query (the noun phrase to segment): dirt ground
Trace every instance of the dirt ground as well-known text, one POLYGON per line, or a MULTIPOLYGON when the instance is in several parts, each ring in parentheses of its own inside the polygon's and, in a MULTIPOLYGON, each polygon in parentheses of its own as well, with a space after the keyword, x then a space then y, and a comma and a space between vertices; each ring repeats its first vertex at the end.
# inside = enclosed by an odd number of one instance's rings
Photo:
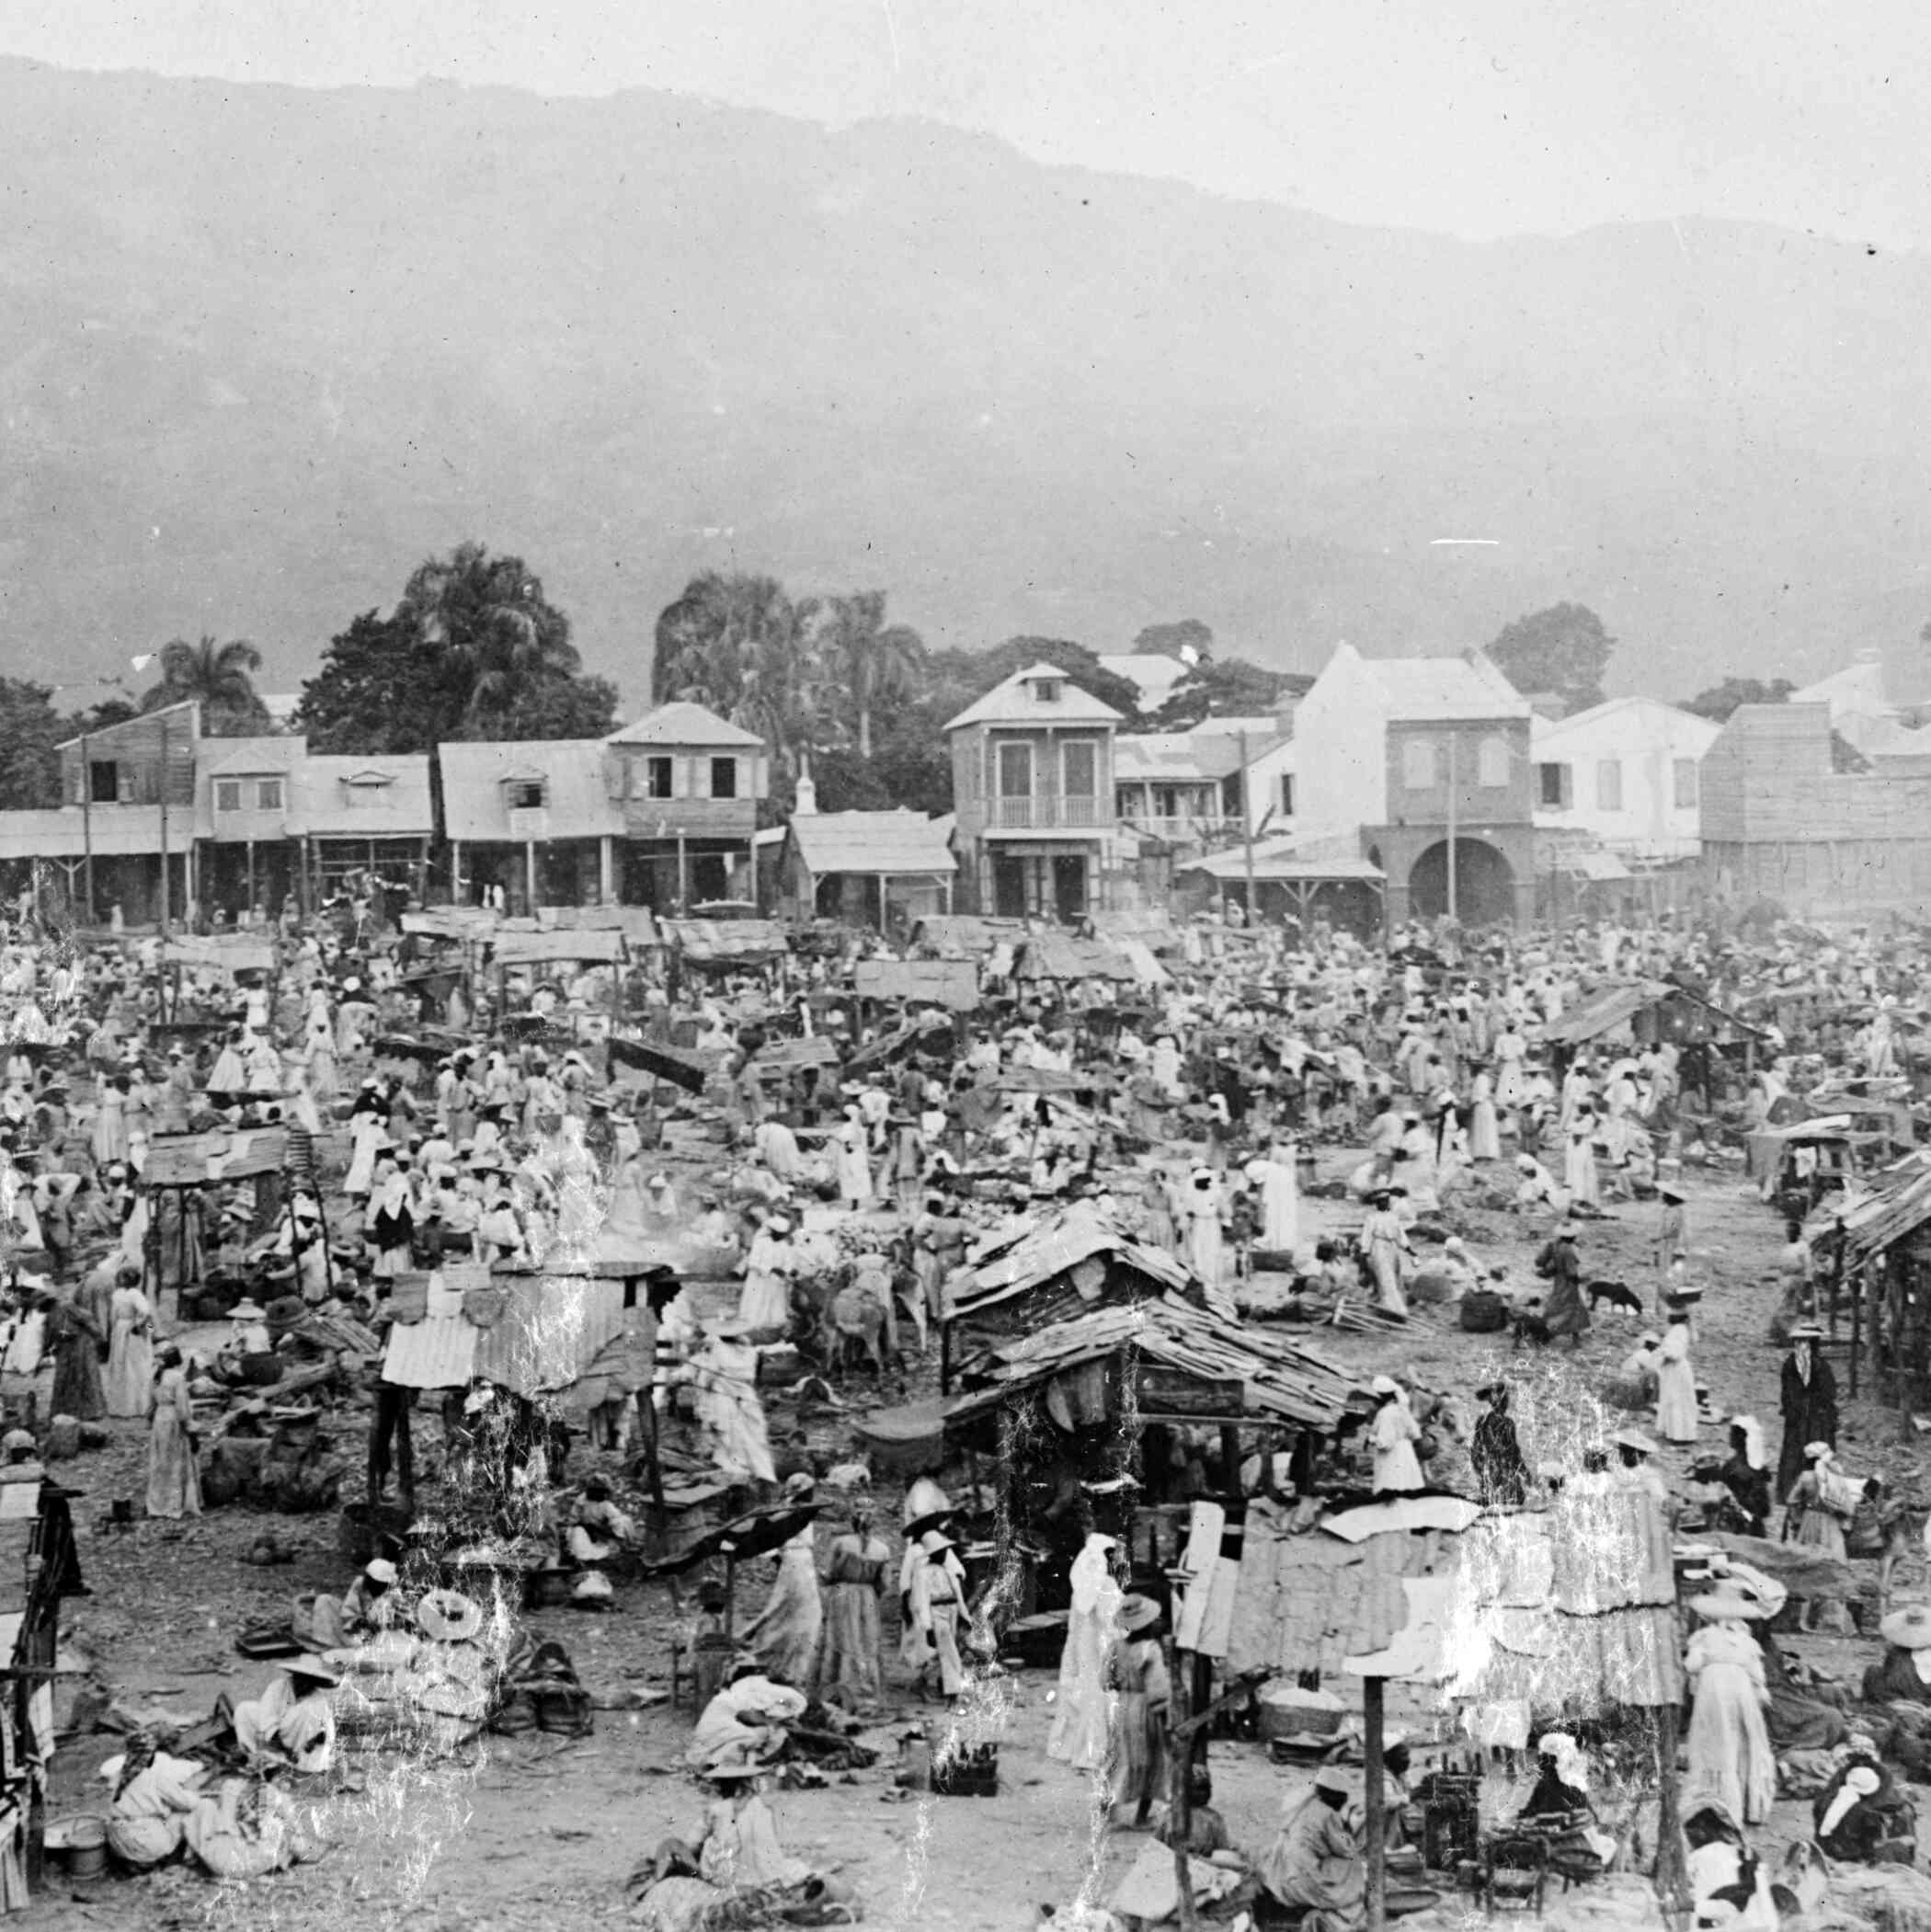
MULTIPOLYGON (((562 1639, 600 1707, 590 1739, 494 1738, 458 1764, 424 1765, 383 1749, 348 1754, 362 1789, 330 1806, 334 1851, 319 1864, 246 1886, 219 1887, 184 1870, 75 1888, 51 1874, 32 1922, 63 1928, 113 1921, 161 1926, 271 1924, 281 1932, 357 1924, 486 1932, 625 1919, 624 1879, 666 1835, 693 1831, 703 1801, 680 1763, 693 1712, 663 1702, 623 1708, 668 1690, 675 1610, 662 1585, 620 1586, 614 1615, 530 1612, 538 1631, 562 1639)), ((937 1711, 902 1698, 892 1722, 872 1734, 883 1762, 820 1790, 779 1791, 772 1801, 788 1848, 851 1881, 874 1926, 1018 1929, 1085 1892, 1103 1901, 1141 1842, 1130 1834, 1097 1834, 1088 1782, 1044 1755, 1056 1672, 1034 1669, 997 1680, 1008 1721, 997 1797, 897 1801, 890 1782, 898 1731, 937 1711)), ((72 1466, 83 1561, 93 1595, 63 1606, 65 1645, 97 1663, 122 1705, 202 1715, 221 1691, 250 1695, 271 1673, 235 1655, 234 1633, 303 1589, 341 1589, 352 1574, 334 1515, 281 1519, 231 1509, 183 1526, 144 1523, 117 1534, 104 1525, 110 1499, 142 1493, 144 1427, 117 1423, 112 1446, 72 1466), (265 1527, 301 1550, 293 1566, 257 1570, 240 1558, 265 1527)), ((1399 1338, 1323 1331, 1323 1346, 1363 1376, 1388 1368, 1423 1385, 1467 1391, 1499 1367, 1512 1375, 1526 1455, 1559 1454, 1594 1422, 1589 1398, 1648 1321, 1607 1313, 1578 1352, 1509 1351, 1507 1342, 1465 1335, 1436 1311, 1422 1311, 1399 1338)), ((1779 1224, 1731 1172, 1689 1182, 1693 1268, 1708 1285, 1694 1361, 1719 1413, 1754 1412, 1776 1455, 1778 1352, 1765 1343, 1779 1224)), ((1215 1742, 1216 1799, 1239 1846, 1263 1847, 1300 1778, 1271 1766, 1257 1745, 1215 1742)), ((1842 1455, 1853 1471, 1886 1469, 1914 1496, 1922 1461, 1914 1435, 1866 1396, 1845 1406, 1842 1455)), ((1652 1296, 1649 1242, 1657 1209, 1639 1204, 1583 1233, 1585 1277, 1617 1277, 1652 1296)), ((120 1743, 102 1732, 74 1738, 61 1749, 50 1816, 105 1808, 93 1772, 120 1743)), ((1470 1249, 1527 1283, 1529 1257, 1546 1232, 1499 1215, 1470 1217, 1470 1249)), ((1823 1637, 1797 1645, 1825 1671, 1847 1679, 1875 1654, 1872 1643, 1823 1637)), ((741 1579, 741 1601, 756 1607, 769 1566, 754 1564, 741 1579)), ((1316 1227, 1353 1218, 1342 1205, 1308 1203, 1316 1227)), ((1331 1149, 1320 1161, 1324 1177, 1343 1174, 1354 1160, 1331 1149)), ((360 1417, 341 1442, 353 1468, 361 1451, 360 1417)), ((1794 1836, 1808 1815, 1785 1806, 1777 1824, 1794 1836)), ((1709 1428, 1700 1447, 1720 1450, 1721 1428, 1709 1428)))

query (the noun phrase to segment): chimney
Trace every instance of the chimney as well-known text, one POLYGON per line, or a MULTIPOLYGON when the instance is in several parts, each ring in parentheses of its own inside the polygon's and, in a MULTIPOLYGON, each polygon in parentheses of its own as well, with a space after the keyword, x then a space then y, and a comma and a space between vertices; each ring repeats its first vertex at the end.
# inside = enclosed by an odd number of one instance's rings
POLYGON ((817 815, 816 785, 809 772, 808 753, 801 752, 799 775, 796 783, 793 817, 817 815))

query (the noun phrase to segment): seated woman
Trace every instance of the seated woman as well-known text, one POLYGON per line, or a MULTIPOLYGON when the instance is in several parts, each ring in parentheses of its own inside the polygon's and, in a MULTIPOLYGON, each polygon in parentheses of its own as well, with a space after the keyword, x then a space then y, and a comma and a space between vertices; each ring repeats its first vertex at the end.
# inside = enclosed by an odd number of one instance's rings
POLYGON ((260 1768, 287 1767, 308 1775, 329 1771, 334 1762, 335 1721, 326 1693, 341 1682, 340 1671, 319 1657, 305 1655, 291 1659, 259 1698, 234 1704, 225 1694, 216 1702, 216 1715, 232 1724, 235 1743, 244 1755, 260 1768))
POLYGON ((1763 1861, 1747 1848, 1741 1827, 1721 1802, 1712 1800, 1699 1802, 1682 1823, 1689 1850, 1687 1870, 1699 1923, 1716 1923, 1715 1914, 1705 1910, 1719 1904, 1732 1907, 1736 1915, 1722 1921, 1745 1932, 1777 1932, 1781 1921, 1772 1892, 1769 1874, 1763 1861))
POLYGON ((398 1573, 393 1561, 380 1557, 371 1560, 339 1598, 325 1592, 296 1598, 291 1628, 296 1638, 318 1652, 340 1651, 361 1644, 395 1623, 399 1605, 394 1592, 398 1573))
POLYGON ((149 1870, 173 1858, 184 1846, 186 1823, 201 1801, 206 1766, 197 1762, 158 1752, 152 1735, 138 1733, 131 1739, 123 1757, 109 1759, 101 1768, 101 1776, 113 1781, 114 1793, 108 1826, 109 1845, 121 1863, 136 1870, 149 1870))
POLYGON ((1915 1856, 1915 1810, 1901 1794, 1887 1767, 1862 1752, 1844 1764, 1812 1802, 1816 1846, 1832 1860, 1855 1863, 1914 1863, 1915 1856))
POLYGON ((1545 1733, 1537 1743, 1538 1760, 1537 1781, 1517 1816, 1519 1821, 1588 1813, 1592 1809, 1587 1789, 1587 1772, 1581 1750, 1574 1738, 1565 1733, 1545 1733))
POLYGON ((1730 1455, 1723 1461, 1709 1460, 1695 1466, 1692 1472, 1697 1481, 1722 1485, 1729 1492, 1729 1502, 1717 1505, 1723 1520, 1711 1512, 1707 1526, 1763 1538, 1772 1503, 1769 1478, 1765 1463, 1761 1425, 1752 1416, 1733 1416, 1729 1429, 1730 1455))
POLYGON ((1888 1614, 1880 1623, 1880 1633, 1886 1646, 1882 1659, 1866 1671, 1862 1687, 1863 1700, 1868 1703, 1903 1702, 1931 1706, 1931 1606, 1912 1603, 1888 1614))
POLYGON ((305 1832, 289 1799, 274 1786, 257 1779, 232 1778, 223 1779, 216 1795, 202 1798, 185 1824, 185 1840, 189 1850, 212 1876, 223 1879, 253 1879, 315 1859, 325 1848, 305 1832))
POLYGON ((763 1675, 754 1659, 741 1661, 724 1687, 715 1694, 700 1715, 686 1754, 686 1764, 702 1776, 712 1777, 720 1769, 766 1765, 777 1759, 788 1743, 787 1725, 803 1717, 808 1701, 804 1693, 763 1675))

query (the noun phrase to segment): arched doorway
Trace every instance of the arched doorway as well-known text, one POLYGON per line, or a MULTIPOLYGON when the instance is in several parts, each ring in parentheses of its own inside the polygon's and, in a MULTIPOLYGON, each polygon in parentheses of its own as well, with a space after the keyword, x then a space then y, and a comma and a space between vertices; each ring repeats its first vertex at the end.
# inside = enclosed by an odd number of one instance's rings
MULTIPOLYGON (((1455 840, 1457 917, 1466 927, 1513 920, 1516 912, 1514 871, 1504 854, 1485 840, 1469 837, 1455 840)), ((1442 840, 1423 851, 1411 868, 1409 882, 1410 909, 1412 915, 1433 919, 1448 912, 1447 840, 1442 840)))

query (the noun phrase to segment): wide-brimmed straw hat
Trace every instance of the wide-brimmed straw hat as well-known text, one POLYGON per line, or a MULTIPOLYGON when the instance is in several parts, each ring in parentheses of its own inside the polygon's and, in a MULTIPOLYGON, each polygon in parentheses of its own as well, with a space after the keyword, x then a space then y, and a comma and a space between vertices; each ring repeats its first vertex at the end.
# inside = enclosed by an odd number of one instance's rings
POLYGON ((1710 1591, 1689 1600, 1689 1609, 1708 1621, 1735 1620, 1762 1620, 1765 1614, 1763 1606, 1742 1595, 1731 1586, 1720 1584, 1710 1591))
POLYGON ((1931 1648, 1931 1604, 1914 1603, 1899 1606, 1880 1620, 1879 1630, 1884 1640, 1902 1649, 1914 1651, 1931 1648))
POLYGON ((441 1589, 428 1593, 418 1603, 416 1614, 418 1626, 432 1640, 453 1642, 473 1639, 483 1629, 484 1613, 480 1606, 472 1599, 454 1590, 441 1589))

